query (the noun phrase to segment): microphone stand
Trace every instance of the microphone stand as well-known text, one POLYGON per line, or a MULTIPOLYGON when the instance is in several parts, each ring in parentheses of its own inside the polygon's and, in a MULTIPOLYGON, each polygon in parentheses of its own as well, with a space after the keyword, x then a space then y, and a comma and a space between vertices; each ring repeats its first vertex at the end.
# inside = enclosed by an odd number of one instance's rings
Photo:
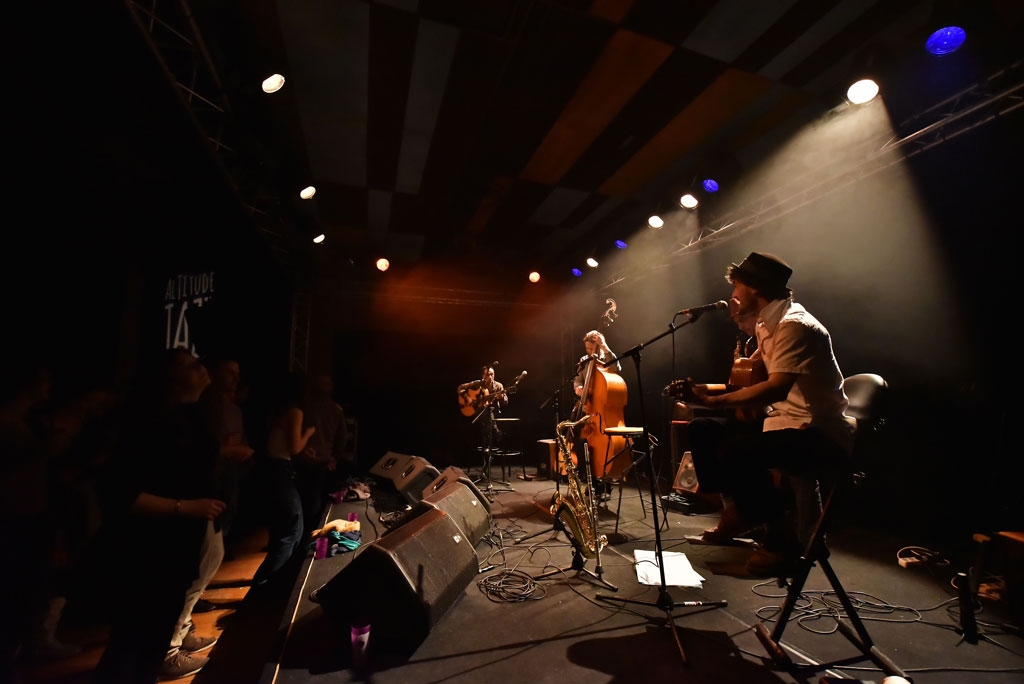
MULTIPOLYGON (((648 455, 647 462, 655 539, 655 554, 660 574, 660 587, 657 601, 651 602, 597 593, 596 600, 617 601, 621 603, 656 607, 664 612, 684 664, 687 663, 687 658, 673 620, 673 610, 677 608, 705 607, 712 608, 728 606, 727 601, 690 601, 676 602, 668 591, 665 570, 664 555, 662 546, 660 524, 658 517, 659 501, 656 479, 657 475, 652 458, 648 455)), ((643 425, 643 444, 650 444, 650 436, 648 430, 643 396, 642 377, 640 370, 641 352, 644 347, 674 332, 679 327, 694 323, 699 317, 699 313, 694 313, 681 326, 676 326, 673 320, 666 331, 643 343, 639 344, 620 355, 619 359, 612 359, 602 365, 607 366, 627 356, 633 359, 637 377, 637 387, 639 392, 641 417, 643 425)))

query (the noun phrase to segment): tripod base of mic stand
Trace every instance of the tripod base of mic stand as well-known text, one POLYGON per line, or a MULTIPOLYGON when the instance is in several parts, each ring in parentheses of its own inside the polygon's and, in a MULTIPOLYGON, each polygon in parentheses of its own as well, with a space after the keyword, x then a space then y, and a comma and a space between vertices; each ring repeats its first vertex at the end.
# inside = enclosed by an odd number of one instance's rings
POLYGON ((572 561, 571 565, 567 568, 560 568, 534 577, 535 581, 558 575, 561 575, 571 570, 575 571, 575 577, 583 576, 599 583, 613 591, 618 591, 617 587, 604 579, 601 574, 593 572, 585 567, 586 559, 582 554, 574 550, 572 561))
POLYGON ((680 608, 699 607, 714 608, 727 606, 728 602, 724 600, 718 601, 689 601, 675 602, 667 590, 662 589, 656 602, 643 601, 616 596, 598 594, 594 597, 599 600, 610 601, 616 601, 623 604, 641 605, 659 608, 664 611, 683 663, 687 664, 687 658, 673 620, 673 609, 680 608))

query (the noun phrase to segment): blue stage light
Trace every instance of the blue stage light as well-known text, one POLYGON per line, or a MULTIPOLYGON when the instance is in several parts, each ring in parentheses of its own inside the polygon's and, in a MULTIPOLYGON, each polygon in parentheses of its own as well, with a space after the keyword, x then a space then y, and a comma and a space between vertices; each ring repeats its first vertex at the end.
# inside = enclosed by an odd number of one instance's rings
POLYGON ((927 50, 931 53, 937 55, 944 55, 955 51, 963 44, 966 38, 966 33, 962 28, 954 26, 950 26, 938 30, 931 34, 927 40, 925 45, 927 50))
POLYGON ((713 179, 704 179, 702 185, 705 191, 709 193, 714 193, 718 191, 719 187, 718 182, 713 179))
POLYGON ((573 267, 575 268, 572 268, 571 272, 573 276, 578 277, 582 276, 582 272, 579 268, 573 267))
POLYGON ((615 243, 616 248, 621 249, 623 249, 627 248, 627 244, 625 241, 621 240, 616 240, 615 243))

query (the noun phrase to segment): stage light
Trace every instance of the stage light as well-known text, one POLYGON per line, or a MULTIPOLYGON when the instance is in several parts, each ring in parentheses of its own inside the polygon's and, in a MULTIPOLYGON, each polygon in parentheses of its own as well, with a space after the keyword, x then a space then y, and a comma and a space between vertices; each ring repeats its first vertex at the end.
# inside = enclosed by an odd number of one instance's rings
POLYGON ((687 193, 680 198, 679 202, 682 207, 691 210, 695 208, 699 205, 699 201, 693 194, 687 193))
POLYGON ((593 257, 589 257, 586 261, 587 265, 592 268, 596 268, 599 264, 599 262, 593 257))
POLYGON ((299 194, 302 199, 306 200, 310 199, 314 197, 316 193, 316 188, 313 186, 308 186, 301 190, 299 194))
POLYGON ((376 262, 376 266, 379 271, 383 272, 388 270, 390 266, 389 260, 385 258, 379 258, 376 262))
POLYGON ((621 240, 616 240, 615 243, 616 248, 621 250, 622 249, 626 249, 628 245, 625 241, 621 240))
POLYGON ((269 94, 276 92, 282 88, 285 82, 285 78, 279 74, 273 74, 265 79, 262 83, 262 88, 264 92, 269 94))
POLYGON ((709 193, 716 193, 719 189, 719 185, 717 181, 713 179, 709 178, 702 181, 702 186, 705 191, 709 193))
POLYGON ((652 215, 648 220, 648 225, 652 228, 659 229, 663 227, 664 223, 663 219, 657 215, 652 215))
POLYGON ((851 85, 847 92, 847 98, 849 102, 856 105, 868 103, 876 97, 879 91, 879 87, 876 82, 870 79, 861 79, 851 85))
POLYGON ((539 273, 534 271, 529 274, 528 278, 531 283, 536 283, 540 281, 541 277, 539 273))
POLYGON ((571 270, 572 275, 576 277, 581 277, 583 273, 579 268, 575 267, 574 266, 571 270))
POLYGON ((932 33, 927 40, 925 44, 926 49, 932 54, 941 56, 956 51, 964 42, 966 38, 966 33, 962 28, 955 26, 949 26, 940 29, 932 33))
POLYGON ((325 234, 321 233, 312 239, 315 244, 320 244, 324 242, 325 240, 325 234))

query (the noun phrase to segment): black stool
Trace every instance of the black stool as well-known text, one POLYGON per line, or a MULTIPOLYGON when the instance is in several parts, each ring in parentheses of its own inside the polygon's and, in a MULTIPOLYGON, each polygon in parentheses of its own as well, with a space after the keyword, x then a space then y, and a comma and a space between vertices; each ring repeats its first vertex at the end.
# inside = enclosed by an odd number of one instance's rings
MULTIPOLYGON (((906 678, 906 674, 892 661, 876 647, 850 598, 828 560, 830 553, 826 545, 825 538, 833 512, 835 496, 847 487, 859 483, 864 473, 850 472, 839 477, 829 487, 823 501, 822 510, 797 565, 797 569, 788 587, 785 601, 777 616, 774 629, 770 632, 762 621, 755 626, 757 636, 776 665, 788 670, 808 668, 818 672, 837 664, 847 664, 869 659, 888 675, 906 678), (861 656, 823 664, 795 664, 781 645, 782 637, 791 616, 801 598, 801 593, 811 570, 816 563, 820 566, 844 609, 846 620, 837 618, 837 629, 860 651, 861 656)), ((846 414, 857 419, 856 441, 853 454, 855 459, 863 448, 866 437, 884 425, 883 400, 888 386, 882 376, 865 373, 847 377, 843 383, 850 403, 846 414)))

